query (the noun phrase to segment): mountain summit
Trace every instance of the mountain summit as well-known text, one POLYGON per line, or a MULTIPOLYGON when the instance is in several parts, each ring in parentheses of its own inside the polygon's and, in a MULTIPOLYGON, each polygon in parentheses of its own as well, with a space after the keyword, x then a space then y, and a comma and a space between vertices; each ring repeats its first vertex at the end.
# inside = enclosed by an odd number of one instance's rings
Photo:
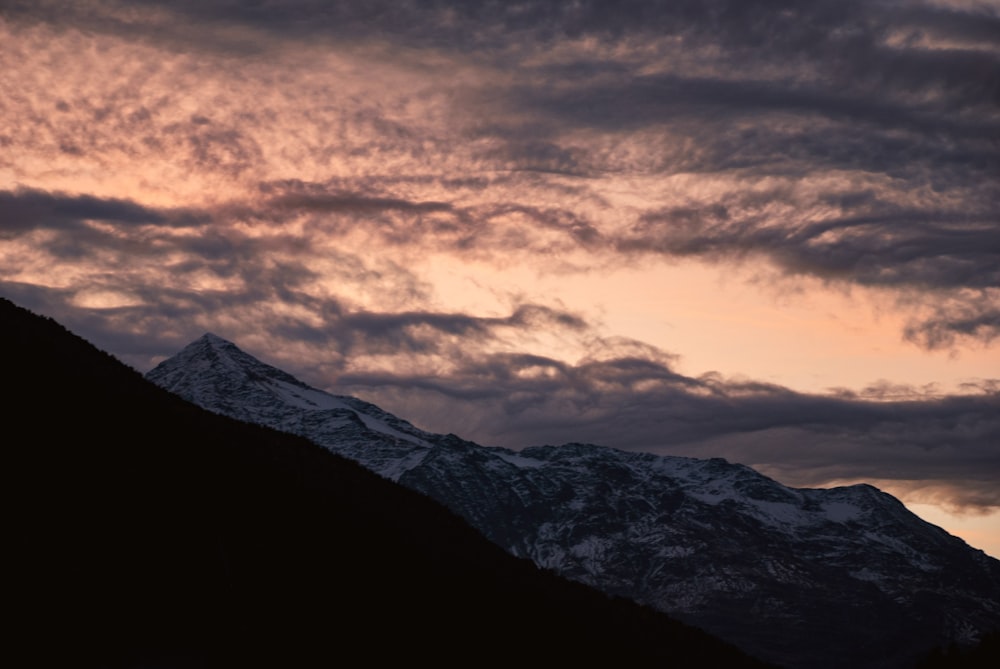
POLYGON ((403 472, 417 465, 442 437, 418 429, 411 424, 355 397, 334 395, 311 387, 283 371, 260 361, 223 338, 207 333, 187 346, 176 355, 161 363, 146 375, 149 380, 202 407, 219 414, 303 436, 344 456, 357 461, 387 478, 397 481, 403 472))
POLYGON ((1000 626, 1000 562, 912 514, 895 498, 867 485, 822 489, 791 489, 747 467, 722 460, 656 456, 584 444, 533 447, 518 451, 480 446, 452 435, 431 434, 358 398, 328 394, 250 356, 231 343, 209 333, 148 373, 148 379, 212 411, 303 436, 442 503, 510 553, 602 590, 652 606, 734 642, 756 656, 791 667, 904 667, 933 646, 974 641, 983 633, 1000 626))

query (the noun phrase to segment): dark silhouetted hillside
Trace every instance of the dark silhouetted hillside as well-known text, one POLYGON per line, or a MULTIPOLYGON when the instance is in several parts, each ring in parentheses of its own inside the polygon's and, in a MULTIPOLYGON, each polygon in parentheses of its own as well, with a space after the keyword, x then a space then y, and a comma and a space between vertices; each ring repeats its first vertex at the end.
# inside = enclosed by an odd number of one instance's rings
POLYGON ((20 621, 29 625, 36 663, 47 666, 102 667, 334 666, 346 662, 427 661, 454 666, 588 662, 638 666, 656 661, 666 666, 758 666, 755 662, 705 634, 624 600, 614 600, 510 557, 438 505, 303 440, 207 413, 153 386, 136 373, 53 322, 0 299, 0 347, 5 388, 5 450, 13 490, 14 544, 25 561, 15 572, 24 597, 15 603, 20 621))
POLYGON ((917 669, 995 669, 1000 666, 1000 629, 984 636, 976 646, 963 649, 954 645, 945 649, 938 649, 930 653, 917 665, 917 669))

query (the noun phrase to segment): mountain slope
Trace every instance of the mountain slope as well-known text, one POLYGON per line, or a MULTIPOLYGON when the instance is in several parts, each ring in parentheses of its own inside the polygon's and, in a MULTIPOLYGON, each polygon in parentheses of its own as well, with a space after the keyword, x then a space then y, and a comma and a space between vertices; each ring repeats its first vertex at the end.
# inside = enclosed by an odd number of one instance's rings
POLYGON ((356 398, 329 395, 255 359, 223 339, 207 334, 147 374, 150 380, 214 411, 299 434, 443 503, 504 549, 576 580, 663 610, 727 638, 758 656, 790 666, 904 666, 932 646, 973 641, 983 632, 1000 626, 1000 563, 911 514, 895 499, 867 485, 818 490, 788 488, 747 467, 714 460, 654 456, 580 444, 512 450, 482 447, 452 435, 431 435, 356 398))
POLYGON ((347 661, 434 662, 448 666, 539 661, 662 663, 693 666, 709 661, 725 666, 758 666, 755 662, 710 637, 652 611, 557 578, 501 551, 431 500, 389 482, 302 439, 211 414, 164 391, 54 323, 0 300, 0 349, 4 368, 6 439, 14 529, 9 541, 19 559, 12 572, 21 591, 11 604, 26 632, 14 640, 32 639, 30 662, 39 666, 110 667, 329 666, 347 661))

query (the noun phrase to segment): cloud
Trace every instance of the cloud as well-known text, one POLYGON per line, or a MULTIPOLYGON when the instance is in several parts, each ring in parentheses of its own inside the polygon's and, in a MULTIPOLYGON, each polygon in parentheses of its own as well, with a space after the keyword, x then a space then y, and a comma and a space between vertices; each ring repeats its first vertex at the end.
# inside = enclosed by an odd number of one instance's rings
POLYGON ((464 352, 506 345, 545 333, 580 333, 592 327, 579 315, 555 306, 512 299, 507 315, 476 315, 430 308, 428 288, 413 272, 384 254, 364 254, 351 250, 350 228, 374 214, 397 216, 449 213, 452 208, 438 204, 342 193, 282 194, 266 197, 261 209, 227 205, 202 210, 145 207, 131 201, 22 189, 0 193, 6 218, 0 222, 9 239, 0 249, 0 281, 9 295, 32 308, 55 317, 95 341, 113 343, 118 351, 130 351, 128 361, 142 368, 172 352, 202 331, 241 332, 252 322, 260 339, 280 347, 292 341, 318 359, 330 375, 380 359, 399 369, 428 364, 440 367, 468 355, 464 352), (328 225, 296 227, 302 214, 347 217, 344 229, 328 225), (124 336, 146 343, 123 346, 124 336))
POLYGON ((720 204, 702 209, 676 208, 644 215, 618 244, 624 249, 680 255, 706 256, 717 260, 763 253, 774 265, 791 274, 804 274, 868 285, 983 289, 1000 285, 1000 233, 989 215, 958 211, 902 210, 875 202, 870 215, 846 217, 804 217, 775 224, 760 212, 761 206, 736 202, 727 207, 720 204))
POLYGON ((672 370, 670 360, 619 355, 572 364, 541 356, 505 354, 471 360, 448 375, 344 374, 339 381, 341 389, 361 393, 406 414, 424 416, 425 427, 456 430, 483 443, 519 447, 544 443, 559 444, 580 439, 629 450, 678 455, 719 456, 758 467, 790 485, 827 486, 848 481, 881 481, 915 501, 947 498, 953 506, 973 508, 1000 507, 996 483, 1000 478, 1000 397, 989 383, 981 393, 959 396, 938 396, 910 387, 872 388, 864 397, 802 394, 774 385, 713 375, 691 378, 672 370))
POLYGON ((179 211, 167 212, 144 206, 132 201, 114 198, 99 198, 87 195, 71 195, 56 192, 52 193, 35 189, 22 188, 12 191, 0 191, 0 231, 9 234, 37 228, 63 228, 72 227, 89 220, 140 225, 194 226, 200 222, 192 212, 179 211))
POLYGON ((781 285, 807 277, 819 285, 873 292, 907 323, 900 336, 926 350, 995 346, 1000 329, 1000 144, 1000 12, 974 3, 751 0, 524 2, 361 2, 196 0, 53 2, 44 0, 0 5, 0 180, 0 291, 146 368, 208 329, 220 333, 318 383, 365 395, 429 427, 505 445, 586 440, 625 448, 730 456, 804 485, 863 478, 894 481, 916 494, 977 506, 997 505, 997 390, 989 379, 965 396, 949 396, 896 384, 816 396, 753 380, 681 374, 674 354, 604 329, 595 315, 564 306, 557 296, 521 295, 507 285, 494 288, 497 304, 460 309, 445 303, 426 274, 431 263, 475 263, 564 276, 680 259, 726 267, 741 263, 781 285))
POLYGON ((988 345, 1000 336, 1000 298, 995 290, 987 290, 970 298, 943 303, 937 306, 932 315, 922 320, 915 320, 908 324, 904 332, 906 338, 930 349, 952 348, 959 338, 976 339, 988 345))
POLYGON ((336 213, 347 212, 355 214, 366 214, 385 211, 396 211, 417 213, 451 211, 453 207, 447 203, 437 202, 413 202, 397 198, 381 198, 349 193, 338 193, 336 194, 286 194, 275 198, 269 203, 275 207, 326 213, 336 213))

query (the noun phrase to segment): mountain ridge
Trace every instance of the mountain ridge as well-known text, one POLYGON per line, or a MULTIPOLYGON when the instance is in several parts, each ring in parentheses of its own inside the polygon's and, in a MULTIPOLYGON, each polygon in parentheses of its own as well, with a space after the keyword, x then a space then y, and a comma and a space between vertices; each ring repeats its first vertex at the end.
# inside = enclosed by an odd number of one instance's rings
POLYGON ((318 391, 217 337, 250 366, 233 374, 229 365, 203 365, 191 374, 186 349, 147 373, 149 379, 209 409, 304 436, 395 481, 438 500, 507 551, 598 589, 660 609, 730 640, 762 658, 791 666, 902 666, 918 654, 913 648, 969 641, 1000 623, 1000 563, 910 513, 899 501, 869 485, 825 489, 789 489, 746 466, 726 462, 635 453, 586 444, 532 447, 520 451, 480 446, 456 436, 430 434, 360 399, 318 391), (896 638, 896 644, 880 642, 881 635, 896 638))
POLYGON ((212 414, 161 389, 56 323, 0 299, 0 353, 11 392, 4 404, 13 427, 5 451, 12 459, 15 535, 18 583, 13 608, 31 636, 25 659, 40 666, 111 667, 319 667, 358 657, 403 663, 428 659, 445 666, 517 662, 529 657, 545 662, 598 660, 702 666, 706 657, 723 666, 764 666, 706 634, 627 601, 612 599, 509 556, 429 499, 392 483, 299 437, 212 414), (41 409, 58 408, 35 421, 41 409))

